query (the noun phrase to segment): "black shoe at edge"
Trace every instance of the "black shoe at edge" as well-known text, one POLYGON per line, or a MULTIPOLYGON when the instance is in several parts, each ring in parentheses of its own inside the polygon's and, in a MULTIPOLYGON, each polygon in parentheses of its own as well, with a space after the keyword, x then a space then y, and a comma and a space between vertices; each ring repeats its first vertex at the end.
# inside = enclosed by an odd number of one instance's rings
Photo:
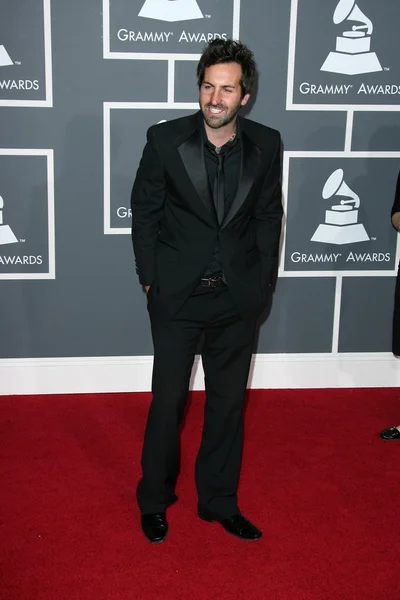
POLYGON ((395 427, 390 427, 380 432, 380 437, 385 440, 399 440, 400 438, 400 431, 395 427))

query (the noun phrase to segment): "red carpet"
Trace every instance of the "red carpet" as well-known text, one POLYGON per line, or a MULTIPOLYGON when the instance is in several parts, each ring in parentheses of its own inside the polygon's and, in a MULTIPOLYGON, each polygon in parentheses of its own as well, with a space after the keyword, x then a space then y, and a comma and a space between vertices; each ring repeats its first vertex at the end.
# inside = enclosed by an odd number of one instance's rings
POLYGON ((183 436, 183 465, 178 490, 180 501, 169 510, 170 532, 165 544, 151 546, 141 534, 133 490, 140 473, 139 457, 150 394, 0 398, 1 471, 0 526, 0 600, 264 600, 380 600, 399 597, 400 513, 399 490, 400 442, 383 442, 377 435, 383 427, 400 423, 400 393, 397 389, 361 390, 252 391, 246 412, 246 442, 239 500, 244 513, 264 530, 264 539, 255 543, 239 541, 225 533, 218 525, 205 523, 195 516, 196 502, 193 474, 194 458, 199 443, 203 394, 193 394, 183 436))

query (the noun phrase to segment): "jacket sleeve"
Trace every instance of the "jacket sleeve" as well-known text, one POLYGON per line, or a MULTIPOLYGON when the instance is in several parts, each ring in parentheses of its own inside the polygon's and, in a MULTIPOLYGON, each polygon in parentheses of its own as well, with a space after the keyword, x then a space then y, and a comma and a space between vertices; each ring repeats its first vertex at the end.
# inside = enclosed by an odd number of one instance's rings
POLYGON ((137 172, 131 195, 132 225, 132 237, 137 273, 141 284, 146 286, 152 284, 155 270, 155 256, 159 230, 162 216, 166 193, 166 182, 164 170, 153 128, 150 128, 147 133, 147 140, 137 172))
POLYGON ((256 227, 256 236, 257 246, 261 255, 263 266, 263 278, 265 283, 274 285, 277 277, 279 254, 279 247, 283 212, 282 203, 281 172, 281 139, 279 133, 276 134, 276 143, 272 161, 268 170, 265 175, 264 180, 258 200, 256 204, 254 215, 256 227))

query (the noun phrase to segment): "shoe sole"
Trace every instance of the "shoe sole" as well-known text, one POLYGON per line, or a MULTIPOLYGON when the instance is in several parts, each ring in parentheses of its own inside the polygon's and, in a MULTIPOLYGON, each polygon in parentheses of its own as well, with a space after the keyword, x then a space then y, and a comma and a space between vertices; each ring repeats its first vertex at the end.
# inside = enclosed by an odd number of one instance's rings
POLYGON ((160 544, 164 542, 168 535, 168 530, 164 537, 160 540, 153 541, 151 540, 146 536, 145 537, 148 542, 153 545, 155 545, 160 544))
POLYGON ((164 538, 160 540, 152 541, 147 538, 150 544, 155 545, 162 544, 165 540, 167 536, 168 535, 164 536, 164 538))

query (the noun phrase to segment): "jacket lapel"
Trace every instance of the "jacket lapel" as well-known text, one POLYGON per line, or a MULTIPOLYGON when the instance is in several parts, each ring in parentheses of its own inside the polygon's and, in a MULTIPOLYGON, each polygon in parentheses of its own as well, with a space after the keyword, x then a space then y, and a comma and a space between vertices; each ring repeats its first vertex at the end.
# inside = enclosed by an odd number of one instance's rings
MULTIPOLYGON (((203 205, 207 210, 208 216, 212 218, 214 224, 218 224, 213 200, 209 185, 208 177, 205 164, 202 134, 197 119, 196 126, 191 135, 178 145, 177 149, 187 173, 203 205)), ((261 150, 254 144, 245 131, 245 120, 241 119, 242 133, 242 154, 241 171, 237 193, 221 225, 221 229, 226 227, 233 218, 245 201, 253 184, 260 164, 261 150)))
POLYGON ((237 193, 220 227, 224 229, 233 218, 245 201, 254 182, 255 178, 260 162, 261 151, 260 150, 243 131, 242 136, 242 156, 241 173, 237 193))
POLYGON ((190 136, 182 143, 177 148, 188 175, 199 197, 210 214, 216 220, 215 208, 209 186, 209 182, 205 164, 203 144, 202 135, 199 127, 197 127, 190 136))

